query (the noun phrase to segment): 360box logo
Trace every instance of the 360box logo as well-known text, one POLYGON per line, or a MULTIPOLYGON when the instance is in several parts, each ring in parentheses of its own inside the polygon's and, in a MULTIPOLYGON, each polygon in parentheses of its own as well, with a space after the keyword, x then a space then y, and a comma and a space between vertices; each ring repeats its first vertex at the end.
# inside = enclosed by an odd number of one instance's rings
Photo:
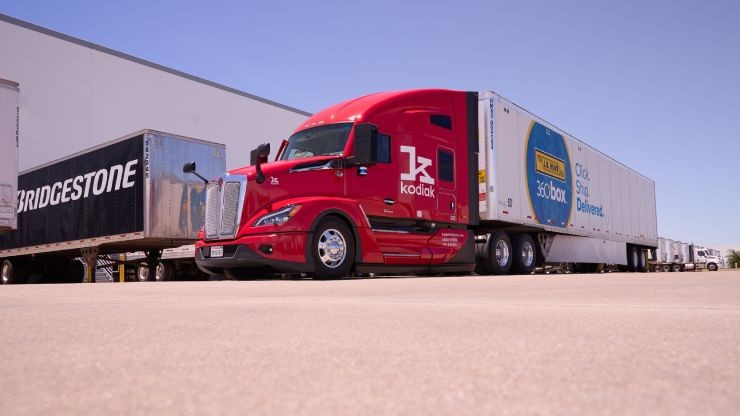
POLYGON ((537 222, 547 225, 565 227, 570 219, 572 204, 572 181, 569 156, 563 136, 539 123, 532 121, 526 141, 526 160, 525 171, 530 203, 537 222))

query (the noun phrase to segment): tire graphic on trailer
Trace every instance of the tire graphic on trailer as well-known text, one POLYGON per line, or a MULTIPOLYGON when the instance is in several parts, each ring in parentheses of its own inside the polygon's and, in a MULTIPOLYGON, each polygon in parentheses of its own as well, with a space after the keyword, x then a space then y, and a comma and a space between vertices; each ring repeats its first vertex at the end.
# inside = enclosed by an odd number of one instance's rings
POLYGON ((533 121, 530 126, 526 141, 525 170, 530 205, 534 216, 537 222, 546 225, 561 227, 566 227, 570 220, 573 195, 573 185, 569 155, 563 136, 541 124, 533 121))

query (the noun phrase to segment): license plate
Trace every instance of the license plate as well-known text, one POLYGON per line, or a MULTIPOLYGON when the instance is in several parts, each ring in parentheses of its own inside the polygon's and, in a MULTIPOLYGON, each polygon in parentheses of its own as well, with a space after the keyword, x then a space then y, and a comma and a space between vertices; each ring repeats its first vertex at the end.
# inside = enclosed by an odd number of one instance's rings
POLYGON ((210 257, 223 257, 223 246, 211 246, 210 252, 211 251, 210 257))

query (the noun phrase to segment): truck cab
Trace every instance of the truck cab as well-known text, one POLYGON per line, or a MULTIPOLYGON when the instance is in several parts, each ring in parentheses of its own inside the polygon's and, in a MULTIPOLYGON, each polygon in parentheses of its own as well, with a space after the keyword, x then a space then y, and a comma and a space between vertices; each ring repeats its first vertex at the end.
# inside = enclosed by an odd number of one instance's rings
POLYGON ((699 247, 695 249, 695 261, 697 265, 697 268, 705 268, 710 271, 717 271, 723 263, 722 259, 714 253, 709 250, 704 248, 699 247))
POLYGON ((223 274, 234 277, 244 270, 265 267, 284 273, 303 273, 329 278, 344 276, 352 272, 471 272, 475 267, 475 250, 473 234, 467 227, 478 222, 477 185, 468 179, 477 177, 477 94, 446 90, 415 90, 374 94, 338 104, 313 115, 285 141, 272 162, 267 162, 268 149, 263 146, 252 153, 252 165, 231 171, 207 185, 205 224, 196 247, 196 260, 200 268, 209 274, 223 274))

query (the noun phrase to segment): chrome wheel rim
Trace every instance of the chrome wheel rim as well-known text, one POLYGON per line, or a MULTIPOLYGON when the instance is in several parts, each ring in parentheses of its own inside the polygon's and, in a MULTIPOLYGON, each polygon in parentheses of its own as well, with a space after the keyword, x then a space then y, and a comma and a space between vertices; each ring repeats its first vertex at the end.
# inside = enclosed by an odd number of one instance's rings
POLYGON ((522 245, 522 250, 521 254, 522 258, 522 262, 526 267, 530 267, 533 263, 534 259, 534 248, 530 242, 525 242, 522 245))
POLYGON ((9 282, 10 278, 10 269, 7 263, 3 264, 2 265, 2 270, 1 274, 2 282, 3 284, 7 284, 9 282))
POLYGON ((320 261, 328 268, 336 268, 342 265, 346 256, 346 242, 344 236, 337 229, 328 229, 323 232, 319 238, 317 249, 320 261))
POLYGON ((138 270, 138 277, 140 281, 147 281, 148 279, 148 275, 149 271, 148 267, 139 267, 138 270))
POLYGON ((164 267, 162 263, 159 263, 156 267, 155 275, 155 279, 158 281, 162 280, 164 273, 164 267))
POLYGON ((496 241, 495 251, 496 259, 499 266, 504 267, 509 263, 510 251, 508 244, 502 240, 496 241))

